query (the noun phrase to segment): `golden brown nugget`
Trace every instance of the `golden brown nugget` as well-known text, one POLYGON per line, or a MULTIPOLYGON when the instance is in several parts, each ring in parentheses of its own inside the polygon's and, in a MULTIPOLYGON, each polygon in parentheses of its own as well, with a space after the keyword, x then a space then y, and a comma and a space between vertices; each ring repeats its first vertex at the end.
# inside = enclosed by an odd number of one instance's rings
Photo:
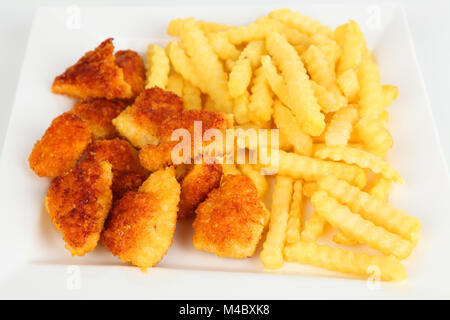
POLYGON ((88 123, 76 115, 71 113, 64 113, 53 120, 50 126, 46 131, 41 139, 34 146, 28 160, 31 169, 38 175, 42 177, 55 177, 62 174, 74 166, 85 150, 87 146, 92 140, 92 135, 88 123))
POLYGON ((175 94, 169 91, 165 91, 157 87, 144 90, 136 99, 134 103, 113 120, 113 123, 120 134, 128 139, 135 147, 142 148, 148 144, 155 145, 159 143, 159 128, 164 120, 173 116, 179 116, 183 109, 183 102, 181 98, 175 94))
POLYGON ((71 170, 52 180, 45 202, 46 208, 57 230, 62 232, 63 238, 66 243, 66 248, 74 255, 81 256, 95 249, 112 203, 112 194, 111 190, 112 176, 111 165, 107 162, 87 161, 83 161, 71 170))
POLYGON ((115 64, 115 56, 113 55, 114 47, 112 43, 112 37, 104 41, 94 50, 88 52, 72 66, 66 69, 64 73, 56 77, 51 88, 53 92, 83 99, 88 98, 105 98, 109 99, 120 98, 131 98, 133 94, 131 86, 124 80, 124 71, 115 64))
POLYGON ((182 218, 192 216, 198 205, 205 200, 208 194, 215 188, 219 187, 222 174, 222 164, 197 164, 192 166, 191 170, 189 170, 187 174, 183 179, 181 185, 181 196, 179 208, 179 217, 182 218))
POLYGON ((97 141, 91 144, 88 147, 84 161, 107 161, 112 164, 113 180, 111 189, 115 200, 120 198, 128 191, 137 191, 138 189, 148 176, 148 171, 141 166, 139 161, 137 152, 127 141, 117 138, 110 140, 97 141))
POLYGON ((193 244, 196 249, 215 253, 217 256, 237 258, 244 258, 252 256, 261 237, 264 225, 265 214, 255 186, 251 179, 243 175, 227 175, 224 178, 220 187, 210 192, 206 200, 199 205, 196 210, 196 218, 193 224, 194 229, 193 244))
POLYGON ((140 150, 139 154, 139 158, 141 165, 151 172, 153 172, 172 164, 172 149, 178 142, 162 142, 156 145, 149 144, 140 150))
POLYGON ((171 245, 176 225, 178 205, 180 198, 180 187, 175 177, 175 169, 171 167, 153 173, 142 185, 138 192, 131 191, 126 193, 119 201, 108 218, 102 236, 102 241, 109 250, 123 261, 132 263, 144 270, 153 266, 161 260, 171 245))
POLYGON ((123 102, 119 100, 109 100, 101 98, 95 98, 93 99, 89 99, 78 101, 74 106, 72 112, 88 123, 95 140, 102 139, 107 139, 115 137, 119 134, 111 122, 115 118, 124 110, 125 106, 123 102))
POLYGON ((132 50, 121 50, 116 52, 115 57, 115 62, 117 66, 123 70, 124 79, 131 87, 132 93, 132 97, 136 97, 144 90, 145 86, 145 81, 146 71, 144 62, 140 55, 136 52, 132 50))

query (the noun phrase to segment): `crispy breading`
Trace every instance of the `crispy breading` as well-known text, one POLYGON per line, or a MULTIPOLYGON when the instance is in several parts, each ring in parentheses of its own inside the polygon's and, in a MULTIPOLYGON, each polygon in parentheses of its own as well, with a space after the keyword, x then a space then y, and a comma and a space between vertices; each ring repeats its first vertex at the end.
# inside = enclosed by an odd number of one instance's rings
POLYGON ((95 98, 78 101, 74 106, 72 112, 88 123, 94 138, 95 139, 106 139, 115 137, 119 134, 112 123, 112 119, 116 118, 125 108, 124 102, 120 100, 109 100, 101 98, 95 98))
POLYGON ((206 200, 199 205, 196 210, 196 218, 193 224, 194 230, 193 243, 195 248, 199 250, 203 250, 214 253, 219 256, 237 258, 243 258, 252 256, 261 237, 264 225, 265 214, 255 186, 251 179, 243 175, 227 175, 224 178, 220 187, 210 192, 206 200))
POLYGON ((139 154, 139 158, 141 165, 151 172, 153 172, 172 164, 172 149, 177 142, 162 142, 157 145, 148 144, 140 150, 139 154))
POLYGON ((45 201, 45 206, 57 230, 61 231, 68 250, 74 255, 81 256, 95 249, 112 203, 112 194, 111 189, 112 177, 111 164, 105 161, 100 163, 96 161, 83 161, 66 173, 53 179, 50 185, 45 201))
POLYGON ((146 71, 144 62, 140 55, 136 52, 132 50, 121 50, 116 52, 115 57, 115 64, 123 70, 124 79, 131 87, 133 97, 137 96, 144 90, 145 86, 145 81, 146 71))
POLYGON ((125 137, 136 147, 141 148, 149 144, 159 144, 159 137, 158 128, 165 119, 174 115, 178 115, 182 112, 183 106, 182 99, 172 92, 165 91, 157 87, 144 90, 136 99, 134 103, 113 120, 113 123, 121 135, 125 137))
POLYGON ((94 50, 88 52, 73 65, 65 70, 65 72, 55 78, 52 87, 53 92, 79 98, 105 98, 109 99, 120 98, 131 98, 133 94, 131 86, 124 80, 124 71, 115 64, 115 56, 113 55, 114 47, 112 43, 112 37, 104 41, 94 50))
POLYGON ((88 123, 76 115, 71 113, 64 113, 53 120, 51 124, 40 140, 36 142, 28 159, 30 167, 36 174, 42 177, 55 177, 62 174, 74 166, 85 150, 87 146, 92 140, 92 135, 88 123))
POLYGON ((179 207, 179 217, 182 218, 193 215, 194 211, 201 202, 205 200, 210 191, 218 187, 222 176, 222 164, 196 164, 191 168, 183 179, 181 185, 181 197, 179 207))
POLYGON ((171 167, 153 173, 142 185, 138 192, 131 191, 126 193, 119 201, 108 218, 102 236, 102 241, 111 252, 125 262, 129 262, 143 269, 151 268, 162 259, 171 244, 176 225, 178 205, 180 198, 180 186, 175 177, 175 170, 171 167))
POLYGON ((106 140, 94 142, 88 146, 85 159, 82 161, 107 161, 112 164, 113 180, 111 189, 112 189, 114 200, 120 199, 127 191, 137 191, 138 189, 148 176, 147 170, 140 165, 137 151, 126 141, 119 138, 117 138, 110 140, 106 140))

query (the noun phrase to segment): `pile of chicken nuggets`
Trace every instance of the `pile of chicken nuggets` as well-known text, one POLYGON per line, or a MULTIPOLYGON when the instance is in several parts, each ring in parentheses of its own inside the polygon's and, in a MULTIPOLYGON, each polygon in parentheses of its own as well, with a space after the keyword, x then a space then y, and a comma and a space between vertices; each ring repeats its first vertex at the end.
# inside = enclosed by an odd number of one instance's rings
POLYGON ((219 256, 241 258, 252 256, 261 237, 266 217, 256 186, 246 175, 224 175, 221 164, 173 164, 171 157, 172 145, 171 134, 177 127, 193 131, 194 121, 202 121, 203 131, 213 128, 223 131, 233 128, 233 118, 224 113, 205 110, 184 110, 182 98, 173 93, 156 87, 144 89, 146 71, 144 62, 136 52, 129 50, 114 52, 113 39, 108 39, 86 54, 54 80, 51 91, 78 99, 71 110, 54 119, 40 140, 36 142, 28 160, 31 168, 38 176, 52 178, 44 203, 56 229, 61 232, 67 248, 73 255, 82 256, 95 249, 100 241, 118 258, 146 270, 159 262, 172 244, 177 220, 195 216, 193 241, 195 248, 215 253, 219 256))

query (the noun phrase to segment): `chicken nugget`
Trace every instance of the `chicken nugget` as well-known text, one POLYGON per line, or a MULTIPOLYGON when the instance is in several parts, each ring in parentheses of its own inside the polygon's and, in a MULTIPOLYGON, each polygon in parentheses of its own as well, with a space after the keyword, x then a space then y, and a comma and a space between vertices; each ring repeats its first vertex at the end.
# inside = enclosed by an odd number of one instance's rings
POLYGON ((179 217, 182 218, 193 215, 194 211, 201 202, 205 200, 210 191, 218 187, 222 176, 222 164, 196 164, 191 168, 183 179, 181 185, 181 196, 179 208, 179 217))
POLYGON ((175 169, 171 167, 153 173, 142 185, 138 192, 131 191, 126 193, 119 201, 109 216, 102 234, 102 242, 112 253, 124 262, 129 262, 144 270, 157 264, 166 253, 172 242, 176 224, 178 205, 180 198, 180 186, 175 177, 175 169))
POLYGON ((183 107, 182 99, 172 92, 165 91, 157 87, 144 90, 136 99, 133 104, 122 112, 118 117, 113 120, 114 125, 121 135, 128 139, 136 148, 141 148, 149 144, 155 145, 159 143, 159 135, 158 130, 164 120, 172 116, 181 114, 183 107))
POLYGON ((87 146, 92 140, 92 135, 88 123, 76 115, 71 113, 64 113, 53 120, 50 126, 46 131, 41 139, 34 146, 28 160, 31 169, 38 175, 42 177, 55 177, 62 174, 74 166, 85 150, 87 146))
POLYGON ((142 166, 148 170, 152 172, 156 171, 172 164, 172 150, 177 142, 162 142, 156 145, 149 144, 141 149, 139 153, 139 159, 142 166))
POLYGON ((125 80, 123 71, 115 62, 115 56, 113 55, 114 47, 112 43, 112 37, 104 41, 94 50, 88 52, 73 65, 65 70, 65 72, 55 78, 52 87, 52 92, 83 99, 88 98, 103 98, 112 99, 117 98, 122 99, 131 98, 133 94, 131 86, 125 80))
POLYGON ((217 256, 237 258, 243 258, 252 256, 261 237, 264 226, 265 214, 256 187, 249 177, 242 175, 228 175, 224 177, 220 187, 210 192, 206 200, 199 205, 196 210, 196 217, 193 225, 194 229, 193 244, 196 249, 215 253, 217 256))
POLYGON ((132 94, 133 98, 137 96, 144 90, 145 86, 145 81, 146 71, 144 62, 140 55, 136 52, 132 50, 121 50, 116 52, 115 57, 115 61, 116 65, 122 69, 125 81, 131 86, 132 94))
POLYGON ((45 201, 45 206, 57 230, 62 232, 63 238, 66 243, 66 248, 74 255, 81 256, 95 249, 112 203, 112 194, 111 189, 112 177, 111 164, 105 161, 100 163, 96 161, 83 161, 69 171, 58 177, 52 180, 45 201))
POLYGON ((113 138, 119 134, 112 123, 112 119, 116 118, 120 113, 124 110, 125 106, 123 102, 119 100, 109 100, 101 98, 88 99, 77 102, 72 110, 72 112, 88 123, 95 140, 113 138))
POLYGON ((107 161, 112 164, 113 179, 111 188, 114 196, 114 200, 120 199, 127 191, 137 191, 138 189, 148 176, 148 171, 140 165, 137 151, 126 141, 119 138, 109 140, 97 141, 92 143, 88 146, 85 159, 82 161, 107 161))

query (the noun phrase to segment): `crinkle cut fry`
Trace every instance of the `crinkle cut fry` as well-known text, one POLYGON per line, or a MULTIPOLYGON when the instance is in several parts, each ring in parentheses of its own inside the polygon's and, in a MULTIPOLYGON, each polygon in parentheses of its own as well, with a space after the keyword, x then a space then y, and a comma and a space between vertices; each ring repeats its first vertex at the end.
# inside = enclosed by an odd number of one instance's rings
POLYGON ((293 178, 277 175, 272 198, 272 206, 268 232, 266 236, 261 254, 261 259, 265 267, 273 269, 280 268, 283 263, 283 256, 282 252, 286 235, 286 230, 288 219, 293 186, 293 178))
POLYGON ((293 243, 300 240, 301 222, 303 210, 303 204, 302 183, 301 179, 294 182, 292 199, 290 207, 289 215, 286 232, 286 243, 293 243))
POLYGON ((326 177, 319 181, 320 188, 343 203, 349 206, 352 211, 359 213, 362 217, 371 221, 380 226, 409 240, 414 244, 418 242, 421 226, 419 220, 415 217, 407 215, 404 211, 397 209, 391 205, 384 202, 364 192, 357 188, 350 185, 344 181, 331 177, 326 177))
POLYGON ((335 198, 329 196, 326 192, 321 190, 313 194, 311 200, 314 207, 320 215, 326 219, 329 223, 351 237, 355 238, 359 241, 367 244, 371 247, 378 250, 387 255, 393 255, 401 259, 407 258, 410 254, 413 247, 412 243, 395 234, 391 233, 356 214, 349 210, 346 206, 339 204, 335 198))
POLYGON ((401 262, 391 256, 387 257, 379 255, 369 255, 365 253, 359 253, 349 250, 345 250, 338 248, 334 248, 327 245, 320 245, 313 242, 301 241, 287 246, 284 250, 284 254, 287 261, 313 265, 317 267, 349 274, 353 274, 361 276, 371 276, 372 268, 377 266, 380 273, 381 280, 386 281, 400 281, 406 279, 406 272, 401 262))
POLYGON ((394 169, 386 162, 377 156, 369 153, 365 151, 353 148, 347 147, 329 147, 327 146, 315 152, 314 156, 321 159, 330 159, 336 161, 343 161, 349 164, 355 164, 362 168, 367 168, 371 170, 376 173, 380 173, 386 178, 400 184, 404 183, 403 179, 399 173, 394 169))
POLYGON ((308 181, 317 180, 328 175, 332 175, 349 182, 354 183, 359 187, 364 187, 366 183, 366 175, 363 169, 351 165, 329 161, 321 160, 279 150, 279 162, 278 173, 282 175, 290 176, 296 179, 304 179, 308 181))

